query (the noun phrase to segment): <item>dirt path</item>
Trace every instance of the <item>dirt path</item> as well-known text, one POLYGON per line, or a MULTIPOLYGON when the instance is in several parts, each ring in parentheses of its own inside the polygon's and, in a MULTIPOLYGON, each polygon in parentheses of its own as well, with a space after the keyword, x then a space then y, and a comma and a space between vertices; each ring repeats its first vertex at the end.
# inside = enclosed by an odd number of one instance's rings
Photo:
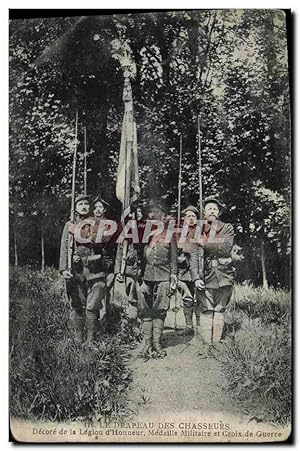
MULTIPOLYGON (((228 442, 261 441, 261 430, 272 440, 281 440, 288 437, 290 429, 259 422, 245 414, 241 410, 221 387, 222 374, 216 357, 200 358, 201 343, 197 337, 188 337, 180 336, 175 330, 170 328, 174 323, 174 318, 168 316, 166 323, 170 327, 165 329, 162 342, 163 347, 167 352, 167 356, 162 359, 150 359, 146 361, 137 357, 137 350, 130 360, 133 381, 130 390, 130 407, 133 413, 133 419, 145 428, 156 428, 156 432, 150 434, 145 430, 145 437, 152 441, 161 442, 173 441, 178 442, 228 442), (178 434, 172 436, 173 432, 178 434)), ((178 327, 184 327, 184 319, 179 315, 177 322, 178 327)))
MULTIPOLYGON (((131 368, 133 372, 133 384, 131 392, 131 400, 134 410, 141 416, 167 412, 179 413, 190 412, 211 412, 239 414, 238 410, 223 392, 220 386, 220 372, 217 361, 213 358, 201 359, 199 355, 200 343, 198 337, 188 337, 180 336, 175 330, 170 328, 174 325, 174 316, 168 314, 166 325, 170 327, 164 330, 162 343, 168 355, 163 359, 151 359, 147 361, 135 357, 131 358, 131 368)), ((184 327, 184 319, 181 312, 176 317, 177 327, 184 327)))
POLYGON ((199 354, 200 343, 197 338, 190 338, 179 336, 175 330, 165 330, 163 340, 163 345, 169 355, 163 359, 151 359, 147 361, 136 358, 132 358, 131 365, 133 373, 132 401, 138 408, 139 415, 143 416, 147 414, 169 412, 177 413, 206 411, 217 412, 229 412, 238 414, 237 410, 229 400, 225 398, 219 383, 221 377, 217 362, 214 358, 200 359, 199 354))

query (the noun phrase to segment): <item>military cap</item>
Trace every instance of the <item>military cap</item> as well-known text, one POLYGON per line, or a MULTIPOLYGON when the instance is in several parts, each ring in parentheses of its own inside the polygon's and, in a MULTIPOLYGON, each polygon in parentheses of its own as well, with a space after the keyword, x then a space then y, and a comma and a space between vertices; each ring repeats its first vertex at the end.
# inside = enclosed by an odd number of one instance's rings
POLYGON ((90 202, 91 200, 89 195, 82 193, 80 194, 78 194, 75 199, 75 205, 80 201, 84 200, 88 200, 90 202))
POLYGON ((93 201, 94 206, 96 202, 100 202, 105 206, 103 207, 107 207, 110 205, 100 196, 102 195, 98 195, 93 201))
POLYGON ((216 203, 218 206, 221 212, 225 210, 225 205, 221 203, 219 199, 216 196, 212 195, 207 197, 206 197, 203 202, 203 208, 204 208, 206 204, 211 203, 216 203))
POLYGON ((186 214, 189 210, 190 211, 196 214, 198 218, 199 216, 199 210, 194 206, 191 205, 187 207, 182 211, 182 214, 186 214))

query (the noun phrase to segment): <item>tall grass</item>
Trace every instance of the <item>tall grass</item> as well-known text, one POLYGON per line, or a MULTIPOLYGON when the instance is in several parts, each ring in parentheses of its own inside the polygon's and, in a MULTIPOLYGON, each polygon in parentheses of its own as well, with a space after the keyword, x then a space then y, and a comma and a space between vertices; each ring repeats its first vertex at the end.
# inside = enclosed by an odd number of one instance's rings
POLYGON ((68 305, 63 297, 63 283, 55 271, 48 270, 46 273, 34 272, 29 269, 23 268, 19 271, 12 270, 10 275, 10 409, 13 416, 30 419, 66 421, 82 419, 86 420, 98 417, 118 417, 128 414, 126 393, 131 377, 126 364, 127 357, 125 330, 124 326, 120 327, 118 332, 112 335, 104 333, 95 349, 85 348, 75 342, 70 326, 68 305))
POLYGON ((255 288, 251 286, 237 286, 235 296, 227 313, 227 336, 217 356, 222 374, 222 385, 227 394, 236 400, 244 412, 257 419, 277 424, 288 424, 291 420, 291 376, 292 366, 291 335, 291 297, 289 292, 282 290, 255 288))

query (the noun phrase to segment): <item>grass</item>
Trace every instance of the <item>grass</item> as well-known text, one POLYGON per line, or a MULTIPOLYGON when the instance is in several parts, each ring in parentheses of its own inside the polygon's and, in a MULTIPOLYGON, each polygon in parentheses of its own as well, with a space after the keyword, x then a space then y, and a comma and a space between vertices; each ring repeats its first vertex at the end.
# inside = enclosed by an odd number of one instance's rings
MULTIPOLYGON (((97 349, 84 349, 75 342, 69 321, 69 306, 64 294, 64 283, 56 271, 49 269, 42 273, 26 268, 10 270, 10 409, 13 416, 28 419, 58 421, 91 420, 96 417, 105 419, 125 417, 132 414, 128 407, 127 395, 131 380, 131 374, 127 366, 128 349, 141 339, 139 330, 131 326, 120 307, 112 306, 108 320, 103 321, 102 330, 97 349)), ((289 292, 282 290, 255 288, 249 284, 235 287, 235 295, 226 313, 226 339, 217 356, 221 373, 222 386, 227 395, 235 399, 243 412, 258 420, 276 424, 288 424, 291 420, 291 298, 289 292)), ((143 404, 150 403, 150 399, 144 398, 143 404)))
POLYGON ((217 357, 219 361, 222 374, 222 387, 230 397, 234 398, 244 412, 259 420, 277 424, 288 424, 291 420, 291 370, 292 366, 291 335, 291 297, 287 291, 282 290, 255 288, 251 286, 236 286, 235 301, 231 303, 226 316, 226 328, 227 336, 217 357))
POLYGON ((127 389, 131 379, 131 375, 127 365, 127 344, 131 342, 130 327, 120 314, 118 331, 112 334, 107 330, 103 333, 96 349, 86 349, 75 342, 69 320, 69 309, 63 294, 63 283, 57 273, 51 269, 42 273, 23 268, 19 271, 12 270, 10 275, 10 410, 12 415, 20 418, 59 421, 88 420, 96 417, 117 418, 128 415, 127 398, 127 389))

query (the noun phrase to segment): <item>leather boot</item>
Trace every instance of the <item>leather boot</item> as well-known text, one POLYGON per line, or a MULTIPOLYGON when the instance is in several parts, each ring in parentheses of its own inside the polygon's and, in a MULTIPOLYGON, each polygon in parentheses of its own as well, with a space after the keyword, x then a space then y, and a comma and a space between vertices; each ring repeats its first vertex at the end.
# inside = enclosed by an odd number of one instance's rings
POLYGON ((164 325, 164 319, 160 318, 157 318, 153 319, 153 349, 156 353, 157 357, 162 358, 163 358, 167 355, 166 351, 163 350, 161 346, 161 338, 163 333, 164 325))
POLYGON ((138 355, 138 356, 142 358, 148 358, 152 347, 153 329, 153 320, 151 319, 144 319, 142 326, 142 330, 144 338, 143 348, 141 350, 138 355))
POLYGON ((195 306, 194 310, 196 319, 196 334, 200 336, 201 335, 200 326, 200 318, 201 314, 200 309, 198 306, 195 306))
POLYGON ((222 337, 224 326, 225 320, 225 316, 224 312, 214 312, 213 325, 213 333, 212 340, 213 344, 219 343, 222 337))
POLYGON ((213 332, 213 318, 214 312, 210 312, 206 313, 202 313, 200 317, 200 324, 199 328, 201 337, 204 343, 208 344, 212 344, 213 332))
POLYGON ((194 331, 193 326, 193 306, 185 306, 183 307, 183 311, 185 318, 186 325, 185 329, 179 332, 179 335, 193 335, 194 331))
POLYGON ((97 328, 97 320, 98 318, 96 313, 92 311, 87 311, 86 314, 86 322, 87 336, 86 343, 93 343, 95 337, 95 333, 97 328))
POLYGON ((71 314, 71 319, 72 327, 74 331, 75 335, 75 340, 82 344, 83 341, 83 334, 85 319, 84 312, 81 314, 74 310, 73 310, 71 314))

